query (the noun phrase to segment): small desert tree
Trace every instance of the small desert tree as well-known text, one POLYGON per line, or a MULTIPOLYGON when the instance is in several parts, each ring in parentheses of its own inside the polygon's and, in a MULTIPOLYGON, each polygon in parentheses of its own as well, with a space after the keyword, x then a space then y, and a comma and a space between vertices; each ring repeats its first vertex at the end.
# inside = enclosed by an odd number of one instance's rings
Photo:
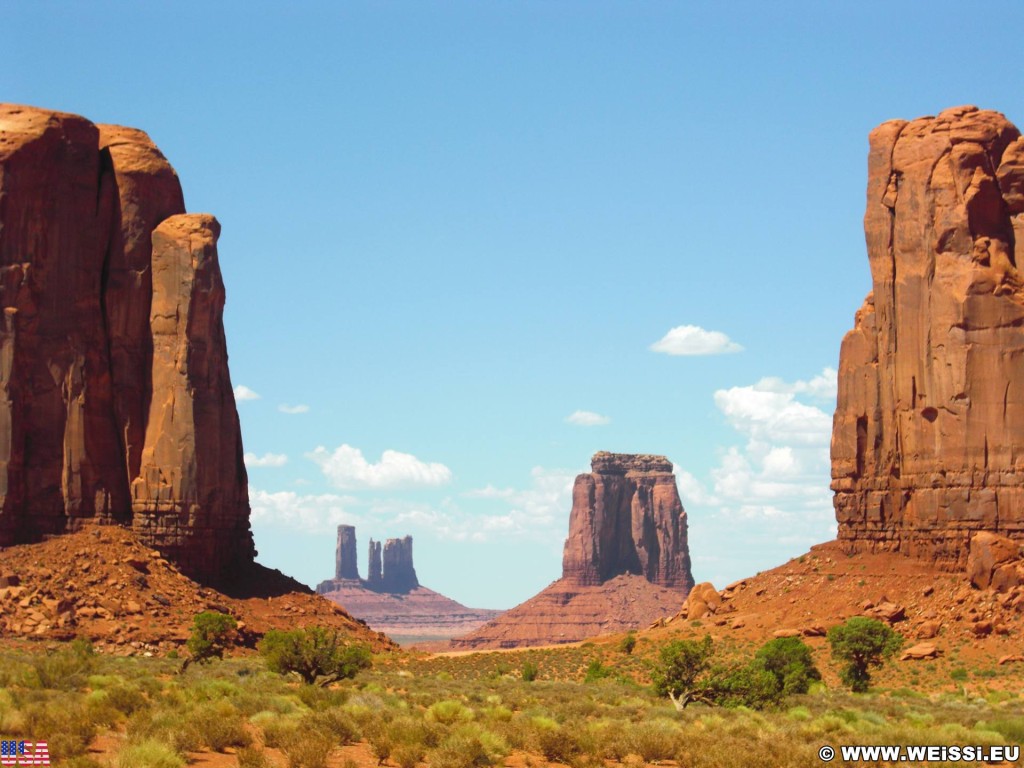
POLYGON ((841 679, 855 692, 867 692, 870 682, 869 667, 879 667, 901 647, 904 639, 884 623, 876 619, 865 617, 852 617, 843 624, 830 629, 827 636, 834 657, 848 663, 841 671, 841 679))
POLYGON ((695 701, 711 704, 715 703, 715 683, 713 679, 711 662, 713 651, 713 644, 710 635, 706 635, 701 642, 686 639, 676 640, 663 647, 660 652, 660 660, 653 669, 653 679, 655 691, 660 695, 667 695, 678 710, 682 710, 689 704, 695 701))
POLYGON ((264 656, 269 670, 283 674, 296 672, 306 684, 326 685, 336 680, 354 677, 360 670, 371 666, 371 650, 365 645, 346 643, 336 631, 331 631, 323 627, 315 626, 290 631, 272 630, 267 632, 259 645, 260 653, 264 656))
POLYGON ((192 663, 207 663, 216 658, 222 658, 228 645, 232 631, 237 628, 237 622, 232 616, 214 611, 205 611, 196 615, 193 620, 192 632, 186 644, 190 657, 186 658, 180 671, 184 671, 192 663))
POLYGON ((810 648, 799 637, 785 637, 773 639, 760 648, 755 655, 753 667, 769 672, 775 679, 781 696, 807 693, 812 682, 820 680, 821 676, 813 661, 810 648))

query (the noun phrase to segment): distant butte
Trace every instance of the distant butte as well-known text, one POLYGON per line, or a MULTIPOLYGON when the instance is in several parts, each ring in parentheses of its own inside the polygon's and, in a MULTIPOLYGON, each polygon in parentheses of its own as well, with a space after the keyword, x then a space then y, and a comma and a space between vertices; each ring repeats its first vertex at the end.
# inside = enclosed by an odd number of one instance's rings
POLYGON ((592 472, 579 475, 575 480, 568 535, 563 552, 563 576, 538 594, 472 633, 451 641, 454 648, 508 648, 573 642, 592 636, 644 627, 659 618, 677 613, 693 583, 688 546, 686 514, 680 501, 671 462, 663 456, 599 452, 592 457, 592 472))
POLYGON ((1024 142, 1017 128, 999 113, 968 106, 948 109, 935 117, 885 122, 870 133, 865 231, 873 286, 842 344, 832 442, 832 483, 839 541, 848 552, 898 551, 954 570, 966 566, 970 539, 977 531, 991 531, 1024 542, 1024 303, 1024 280, 1019 268, 1024 255, 1024 142))
POLYGON ((368 579, 359 578, 354 525, 338 525, 334 578, 320 582, 316 591, 371 627, 402 643, 442 641, 477 628, 502 612, 495 610, 469 608, 447 597, 420 585, 413 562, 413 541, 411 536, 387 539, 383 544, 370 539, 368 579))

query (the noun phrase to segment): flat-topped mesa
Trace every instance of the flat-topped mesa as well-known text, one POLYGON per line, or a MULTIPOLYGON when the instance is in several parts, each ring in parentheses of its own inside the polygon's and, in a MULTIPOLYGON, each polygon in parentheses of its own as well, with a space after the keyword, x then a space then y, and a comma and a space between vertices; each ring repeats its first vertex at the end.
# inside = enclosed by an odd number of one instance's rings
POLYGON ((186 215, 176 172, 144 132, 118 126, 97 126, 82 117, 24 106, 0 105, 0 379, 0 546, 29 542, 77 528, 85 518, 133 524, 146 544, 160 549, 192 577, 217 581, 254 556, 239 426, 229 377, 222 319, 224 292, 215 248, 219 227, 211 215, 186 215))
POLYGON ((623 454, 600 451, 593 456, 591 462, 592 472, 604 474, 648 473, 673 473, 673 464, 664 456, 641 454, 623 454))
POLYGON ((839 538, 848 551, 892 550, 932 560, 947 568, 964 567, 972 533, 988 530, 1024 540, 1024 285, 1019 267, 1024 259, 1024 138, 1002 114, 961 106, 932 117, 883 123, 870 134, 865 232, 873 285, 841 347, 837 405, 832 436, 832 483, 839 538))
POLYGON ((577 476, 574 486, 568 536, 563 549, 563 580, 580 585, 599 585, 621 574, 640 575, 653 584, 688 591, 693 585, 688 547, 686 514, 679 497, 671 462, 663 456, 598 452, 592 459, 592 473, 577 476))

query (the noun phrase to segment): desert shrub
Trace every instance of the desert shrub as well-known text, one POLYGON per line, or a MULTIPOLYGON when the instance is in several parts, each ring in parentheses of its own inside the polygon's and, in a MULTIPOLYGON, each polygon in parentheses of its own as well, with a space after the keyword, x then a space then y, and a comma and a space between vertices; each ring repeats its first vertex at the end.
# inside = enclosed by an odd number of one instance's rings
POLYGON ((188 715, 183 727, 187 729, 192 729, 199 744, 217 752, 222 752, 228 747, 245 747, 251 745, 251 738, 244 725, 244 717, 227 701, 207 703, 194 708, 188 715))
POLYGON ((425 749, 422 744, 400 744, 395 749, 393 755, 394 762, 401 768, 414 768, 425 757, 425 749))
POLYGON ((962 667, 951 669, 950 674, 951 679, 960 682, 968 680, 968 671, 962 667))
POLYGON ((275 768, 273 763, 262 748, 249 746, 239 749, 237 755, 239 768, 275 768))
POLYGON ((993 731, 1000 734, 1008 743, 1015 744, 1024 744, 1024 717, 1009 717, 983 722, 979 722, 976 727, 981 730, 993 731))
POLYGON ((91 644, 81 639, 76 640, 54 652, 32 656, 30 663, 30 670, 24 681, 28 687, 69 691, 82 689, 86 684, 89 675, 94 671, 96 664, 96 654, 91 644))
POLYGON ((87 708, 79 701, 62 699, 56 700, 34 702, 23 709, 24 731, 36 738, 47 741, 51 758, 64 759, 84 754, 95 737, 98 729, 90 716, 87 708))
POLYGON ((529 661, 525 661, 522 667, 521 674, 521 679, 525 682, 533 682, 537 678, 539 671, 538 666, 535 662, 529 661))
POLYGON ((428 764, 433 768, 483 768, 492 764, 484 746, 476 736, 466 733, 453 733, 444 739, 437 748, 430 753, 428 764))
POLYGON ((332 740, 323 734, 314 732, 306 734, 297 734, 287 739, 279 747, 287 758, 289 768, 326 768, 327 759, 333 747, 332 740))
POLYGON ((309 627, 290 631, 270 630, 259 644, 259 651, 265 658, 269 670, 283 674, 294 672, 306 683, 325 685, 335 680, 354 677, 360 670, 371 666, 371 653, 366 645, 346 643, 338 632, 321 627, 309 627))
POLYGON ((390 757, 394 744, 391 736, 385 727, 377 729, 372 729, 364 734, 373 755, 377 760, 377 765, 383 765, 390 757))
POLYGON ((315 711, 301 718, 298 726, 301 731, 310 730, 319 732, 329 737, 337 744, 342 745, 354 743, 360 739, 360 729, 351 715, 339 708, 334 708, 320 711, 315 711))
POLYGON ((631 655, 636 646, 637 640, 634 633, 630 632, 619 642, 619 650, 626 655, 631 655))
POLYGON ((575 729, 557 725, 551 726, 540 718, 534 718, 534 723, 536 727, 536 737, 537 749, 547 760, 568 763, 572 761, 582 750, 575 729))
POLYGON ((175 750, 164 743, 153 740, 145 740, 140 742, 126 744, 118 753, 115 760, 115 768, 184 768, 185 760, 175 750))
POLYGON ((458 722, 464 722, 472 720, 474 716, 473 711, 457 700, 442 700, 431 705, 427 710, 425 716, 427 720, 439 723, 443 725, 451 725, 458 722))
POLYGON ((901 636, 895 632, 887 625, 876 619, 858 616, 849 618, 844 624, 833 627, 828 631, 827 638, 832 650, 832 656, 848 663, 841 671, 841 679, 855 692, 867 692, 870 682, 869 667, 879 667, 901 647, 903 641, 901 636))
POLYGON ((297 719, 289 718, 281 718, 272 715, 266 719, 255 715, 250 721, 262 730, 264 743, 267 747, 276 748, 283 748, 285 744, 299 737, 300 730, 297 719))
POLYGON ((230 642, 231 636, 238 623, 232 616, 214 611, 205 611, 196 615, 193 620, 192 632, 186 643, 190 656, 185 662, 182 669, 186 668, 192 663, 207 663, 216 658, 221 659, 230 642))
POLYGON ((629 730, 628 737, 629 752, 640 755, 645 762, 653 762, 672 758, 675 754, 678 729, 662 719, 638 723, 629 730))
POLYGON ((604 666, 599 659, 593 659, 587 666, 583 683, 593 683, 611 676, 613 671, 609 668, 604 666))

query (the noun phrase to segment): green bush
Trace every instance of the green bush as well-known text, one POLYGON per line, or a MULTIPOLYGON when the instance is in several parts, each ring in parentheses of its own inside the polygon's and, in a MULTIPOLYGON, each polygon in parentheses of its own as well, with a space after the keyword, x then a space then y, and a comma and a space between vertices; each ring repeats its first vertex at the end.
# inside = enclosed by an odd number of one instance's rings
POLYGON ((185 662, 182 669, 186 668, 192 663, 207 663, 216 658, 223 658, 224 653, 229 644, 232 633, 237 626, 237 622, 232 616, 214 611, 205 611, 196 615, 193 620, 192 632, 186 644, 191 655, 185 662))
POLYGON ((270 630, 259 644, 260 653, 264 656, 269 670, 283 674, 296 672, 305 683, 325 685, 339 679, 354 677, 359 671, 371 666, 371 656, 369 648, 365 645, 345 643, 337 632, 321 627, 310 627, 290 631, 270 630))
POLYGON ((827 638, 831 648, 833 657, 848 662, 841 672, 841 679, 855 692, 864 692, 868 690, 870 682, 869 667, 881 667, 884 661, 896 653, 902 645, 903 639, 887 625, 876 619, 858 616, 849 618, 844 624, 833 627, 828 631, 827 638))
POLYGON ((631 655, 636 646, 637 640, 634 633, 630 632, 619 642, 619 650, 625 654, 631 655))
POLYGON ((758 650, 754 659, 754 666, 771 674, 774 678, 782 696, 787 696, 807 693, 812 683, 820 680, 821 676, 813 661, 810 648, 799 637, 785 637, 772 639, 758 650))
POLYGON ((116 768, 184 768, 185 760, 173 749, 164 743, 153 740, 146 740, 138 743, 130 743, 124 746, 117 755, 115 763, 116 768))
POLYGON ((611 676, 613 671, 609 668, 604 666, 599 659, 593 659, 589 664, 586 670, 583 683, 593 683, 611 676))
POLYGON ((523 662, 521 673, 521 679, 525 682, 532 682, 536 680, 539 672, 538 665, 530 660, 523 662))

